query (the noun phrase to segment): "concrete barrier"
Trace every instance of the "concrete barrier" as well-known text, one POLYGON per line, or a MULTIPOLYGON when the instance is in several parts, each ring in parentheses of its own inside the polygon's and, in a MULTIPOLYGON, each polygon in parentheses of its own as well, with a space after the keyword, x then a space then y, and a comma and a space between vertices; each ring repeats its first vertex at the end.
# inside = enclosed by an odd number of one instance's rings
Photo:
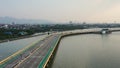
MULTIPOLYGON (((58 39, 56 43, 55 45, 54 43, 54 48, 52 48, 50 49, 45 57, 42 62, 41 61, 38 67, 39 68, 49 68, 47 67, 51 68, 49 67, 51 63, 52 60, 53 62, 54 58, 54 57, 58 48, 60 42, 62 38, 73 35, 77 35, 86 34, 101 34, 101 33, 100 29, 99 32, 97 29, 96 31, 92 31, 80 32, 70 32, 66 33, 68 32, 64 33, 61 33, 61 35, 58 39)), ((113 31, 120 31, 118 30, 110 30, 113 31)))

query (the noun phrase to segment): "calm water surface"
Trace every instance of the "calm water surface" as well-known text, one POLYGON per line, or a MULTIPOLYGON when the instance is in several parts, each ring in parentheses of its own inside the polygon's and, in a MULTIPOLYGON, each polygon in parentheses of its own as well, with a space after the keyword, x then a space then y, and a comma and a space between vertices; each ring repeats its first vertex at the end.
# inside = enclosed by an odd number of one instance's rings
POLYGON ((52 68, 120 68, 120 32, 117 32, 107 35, 92 34, 80 35, 66 37, 63 39, 62 39, 60 44, 54 61, 53 64, 52 68))

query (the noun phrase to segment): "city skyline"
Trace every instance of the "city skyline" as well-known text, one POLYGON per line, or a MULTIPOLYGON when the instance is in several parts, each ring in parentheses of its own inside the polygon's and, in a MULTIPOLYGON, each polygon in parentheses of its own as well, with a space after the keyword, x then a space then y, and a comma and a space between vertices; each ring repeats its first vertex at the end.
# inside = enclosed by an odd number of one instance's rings
POLYGON ((99 23, 108 22, 108 23, 111 22, 117 21, 115 22, 120 22, 120 5, 120 1, 118 0, 49 0, 51 1, 43 0, 1 0, 0 3, 0 9, 1 9, 0 13, 0 17, 4 17, 7 16, 16 18, 21 19, 40 19, 52 21, 57 22, 67 22, 71 21, 80 22, 97 22, 95 23, 101 22, 99 23))

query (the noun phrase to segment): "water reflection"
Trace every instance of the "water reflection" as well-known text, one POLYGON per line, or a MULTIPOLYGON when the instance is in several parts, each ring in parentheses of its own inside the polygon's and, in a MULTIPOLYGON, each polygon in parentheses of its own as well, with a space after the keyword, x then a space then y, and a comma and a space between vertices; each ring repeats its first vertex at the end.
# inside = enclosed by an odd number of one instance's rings
POLYGON ((59 48, 54 61, 52 68, 120 68, 120 44, 119 46, 120 42, 120 32, 116 33, 114 33, 107 35, 87 34, 89 35, 79 35, 75 36, 67 37, 63 39, 62 40, 59 46, 59 48))

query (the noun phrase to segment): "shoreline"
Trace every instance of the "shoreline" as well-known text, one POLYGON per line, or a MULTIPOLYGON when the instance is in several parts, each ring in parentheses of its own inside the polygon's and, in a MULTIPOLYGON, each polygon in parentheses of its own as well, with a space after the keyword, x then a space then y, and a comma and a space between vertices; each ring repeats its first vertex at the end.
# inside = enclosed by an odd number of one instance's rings
POLYGON ((6 39, 4 40, 0 40, 0 43, 4 43, 5 42, 17 40, 22 39, 33 37, 39 36, 42 35, 46 35, 44 34, 40 34, 38 35, 31 35, 23 36, 15 38, 6 39))

